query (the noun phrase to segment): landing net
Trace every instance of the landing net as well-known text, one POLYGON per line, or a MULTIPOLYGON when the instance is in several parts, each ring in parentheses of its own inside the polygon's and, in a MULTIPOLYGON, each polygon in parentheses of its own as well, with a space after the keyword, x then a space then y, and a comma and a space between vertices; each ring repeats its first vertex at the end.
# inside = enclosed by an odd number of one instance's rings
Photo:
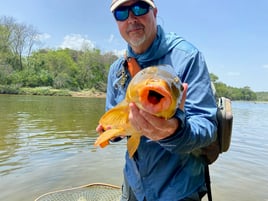
POLYGON ((98 183, 94 183, 88 185, 74 188, 47 193, 37 198, 35 201, 120 201, 121 191, 120 187, 108 184, 98 183))

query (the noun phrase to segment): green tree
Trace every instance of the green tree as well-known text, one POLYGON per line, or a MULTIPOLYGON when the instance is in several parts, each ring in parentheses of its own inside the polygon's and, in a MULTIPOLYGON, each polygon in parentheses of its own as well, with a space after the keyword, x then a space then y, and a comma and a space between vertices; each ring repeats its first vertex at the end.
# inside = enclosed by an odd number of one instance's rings
POLYGON ((229 98, 233 100, 245 100, 250 101, 255 100, 257 99, 257 95, 247 86, 243 88, 238 88, 227 86, 226 84, 219 81, 217 76, 211 73, 210 76, 211 80, 214 85, 216 89, 216 95, 217 97, 221 97, 223 96, 229 98))
POLYGON ((38 33, 37 31, 33 26, 20 23, 17 23, 15 19, 11 17, 7 17, 5 16, 0 18, 0 31, 1 35, 0 40, 0 51, 2 55, 4 51, 6 54, 4 60, 4 61, 12 66, 14 70, 23 70, 23 61, 24 57, 26 57, 30 55, 35 44, 37 44, 37 37, 38 33))
POLYGON ((96 49, 92 49, 94 50, 87 50, 83 52, 80 56, 79 61, 79 71, 78 78, 81 88, 95 88, 102 91, 105 91, 106 87, 107 77, 108 72, 107 61, 110 57, 111 58, 109 54, 103 55, 102 56, 100 50, 96 49))
POLYGON ((68 49, 64 49, 66 50, 41 50, 32 54, 30 63, 32 67, 32 68, 39 69, 38 72, 43 72, 43 75, 46 74, 51 78, 49 80, 53 79, 53 83, 52 86, 56 88, 68 88, 77 90, 79 88, 76 77, 77 77, 78 68, 77 64, 72 57, 70 53, 71 52, 73 52, 68 49), (40 70, 42 69, 43 71, 40 70))
POLYGON ((216 74, 210 73, 210 78, 212 83, 215 84, 218 80, 219 79, 218 76, 214 75, 216 74))

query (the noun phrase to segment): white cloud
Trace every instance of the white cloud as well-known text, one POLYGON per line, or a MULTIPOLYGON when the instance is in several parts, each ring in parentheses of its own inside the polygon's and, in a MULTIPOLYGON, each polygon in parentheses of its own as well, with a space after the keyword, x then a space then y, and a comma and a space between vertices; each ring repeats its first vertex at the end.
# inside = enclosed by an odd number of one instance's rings
POLYGON ((38 34, 36 38, 38 40, 42 42, 45 42, 43 41, 47 40, 51 38, 51 35, 47 33, 42 33, 44 34, 38 34))
POLYGON ((262 68, 267 69, 268 69, 268 64, 266 64, 262 66, 262 68))
POLYGON ((85 36, 83 36, 79 34, 69 34, 71 35, 66 35, 63 42, 59 47, 64 49, 67 48, 75 50, 92 49, 95 47, 94 43, 91 41, 85 36))
POLYGON ((120 57, 124 56, 124 55, 126 51, 125 49, 121 50, 112 50, 112 51, 116 56, 120 57))
POLYGON ((115 49, 113 50, 106 50, 103 52, 108 53, 112 53, 117 56, 120 57, 124 56, 126 51, 126 49, 119 50, 115 49))
POLYGON ((112 43, 114 40, 115 36, 112 34, 111 34, 108 40, 109 43, 112 43))

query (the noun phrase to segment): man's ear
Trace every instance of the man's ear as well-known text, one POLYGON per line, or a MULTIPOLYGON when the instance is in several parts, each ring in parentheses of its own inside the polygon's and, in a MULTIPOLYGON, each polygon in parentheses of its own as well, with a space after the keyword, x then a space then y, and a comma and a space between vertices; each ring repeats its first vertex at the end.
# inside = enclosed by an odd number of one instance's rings
POLYGON ((153 10, 154 14, 155 19, 156 18, 158 10, 156 9, 158 8, 154 8, 153 10))

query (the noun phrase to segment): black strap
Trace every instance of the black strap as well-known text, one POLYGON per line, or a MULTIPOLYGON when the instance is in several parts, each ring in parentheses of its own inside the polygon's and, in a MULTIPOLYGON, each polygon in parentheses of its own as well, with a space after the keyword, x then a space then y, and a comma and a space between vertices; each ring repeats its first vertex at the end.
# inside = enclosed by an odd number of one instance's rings
POLYGON ((205 165, 205 179, 207 190, 208 201, 212 201, 212 197, 211 186, 210 176, 209 169, 209 165, 205 165))

